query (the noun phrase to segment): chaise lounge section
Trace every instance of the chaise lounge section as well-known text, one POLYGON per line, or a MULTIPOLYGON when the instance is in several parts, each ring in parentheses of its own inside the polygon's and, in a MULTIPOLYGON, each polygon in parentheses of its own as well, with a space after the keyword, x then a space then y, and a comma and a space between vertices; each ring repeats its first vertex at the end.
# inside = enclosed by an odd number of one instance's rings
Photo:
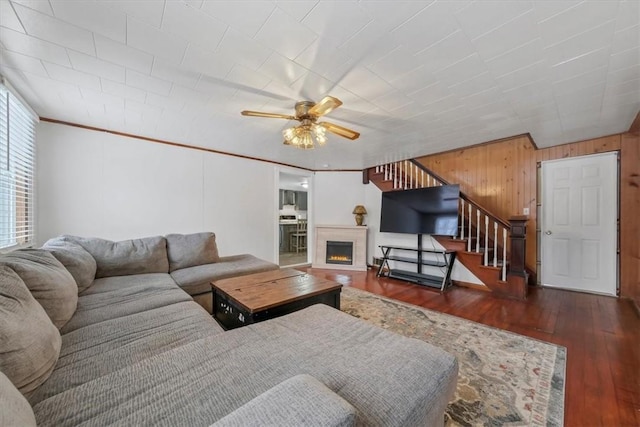
MULTIPOLYGON (((444 410, 454 391, 457 377, 457 361, 452 355, 421 341, 406 338, 373 326, 327 306, 318 305, 281 317, 227 332, 172 279, 170 249, 164 264, 161 260, 162 237, 119 242, 67 237, 48 242, 42 249, 21 250, 0 257, 0 313, 2 319, 0 353, 0 377, 0 425, 106 425, 312 425, 339 426, 362 425, 399 426, 442 425, 444 410), (87 281, 96 264, 91 283, 87 281)), ((181 240, 201 249, 182 259, 172 273, 207 259, 199 251, 210 242, 211 235, 191 235, 181 240)))

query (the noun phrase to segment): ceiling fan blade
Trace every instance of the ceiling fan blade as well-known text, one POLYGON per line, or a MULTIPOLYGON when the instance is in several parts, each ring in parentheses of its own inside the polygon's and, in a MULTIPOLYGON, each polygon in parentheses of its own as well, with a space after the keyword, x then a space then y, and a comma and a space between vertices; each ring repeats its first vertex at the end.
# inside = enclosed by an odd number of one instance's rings
POLYGON ((308 114, 318 117, 322 116, 328 113, 342 105, 342 103, 339 99, 330 96, 326 96, 326 97, 312 107, 308 110, 308 114))
POLYGON ((241 112, 242 115, 247 116, 261 117, 270 118, 279 118, 291 120, 295 120, 297 119, 293 116, 284 114, 270 113, 251 111, 245 110, 241 112))
POLYGON ((361 134, 353 130, 331 123, 327 122, 317 123, 321 125, 328 131, 343 137, 353 140, 357 139, 361 134))

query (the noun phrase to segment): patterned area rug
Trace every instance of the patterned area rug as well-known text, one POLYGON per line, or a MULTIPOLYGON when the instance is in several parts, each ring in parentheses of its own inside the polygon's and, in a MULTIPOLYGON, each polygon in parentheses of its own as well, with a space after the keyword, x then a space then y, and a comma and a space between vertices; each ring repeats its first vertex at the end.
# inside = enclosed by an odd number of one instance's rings
POLYGON ((444 349, 457 357, 459 364, 459 374, 455 398, 448 406, 446 416, 446 426, 497 426, 501 425, 518 426, 563 426, 566 348, 487 326, 460 318, 381 297, 355 288, 344 287, 341 296, 341 310, 356 317, 405 336, 422 340, 444 349))

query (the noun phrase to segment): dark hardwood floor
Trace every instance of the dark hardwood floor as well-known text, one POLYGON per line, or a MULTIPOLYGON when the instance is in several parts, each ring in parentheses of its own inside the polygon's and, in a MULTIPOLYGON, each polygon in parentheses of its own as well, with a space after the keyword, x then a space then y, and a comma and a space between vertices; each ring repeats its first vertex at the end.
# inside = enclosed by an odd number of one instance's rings
POLYGON ((531 288, 526 302, 496 297, 485 291, 459 287, 453 287, 444 293, 425 287, 391 279, 377 278, 373 271, 356 272, 302 268, 314 275, 334 280, 342 284, 434 310, 450 314, 567 347, 567 368, 565 390, 565 426, 640 426, 640 317, 631 300, 544 288, 531 288))

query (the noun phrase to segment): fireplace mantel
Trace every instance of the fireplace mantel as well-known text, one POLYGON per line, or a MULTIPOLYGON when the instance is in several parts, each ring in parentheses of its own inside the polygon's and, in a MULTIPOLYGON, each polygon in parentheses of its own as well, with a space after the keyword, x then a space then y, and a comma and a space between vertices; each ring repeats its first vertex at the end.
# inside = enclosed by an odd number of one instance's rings
POLYGON ((315 236, 314 240, 315 244, 314 259, 312 265, 313 268, 342 270, 363 271, 367 270, 366 258, 367 242, 367 226, 331 225, 317 225, 314 230, 315 236), (327 248, 327 241, 349 242, 353 243, 352 265, 342 264, 328 264, 326 260, 327 248))

